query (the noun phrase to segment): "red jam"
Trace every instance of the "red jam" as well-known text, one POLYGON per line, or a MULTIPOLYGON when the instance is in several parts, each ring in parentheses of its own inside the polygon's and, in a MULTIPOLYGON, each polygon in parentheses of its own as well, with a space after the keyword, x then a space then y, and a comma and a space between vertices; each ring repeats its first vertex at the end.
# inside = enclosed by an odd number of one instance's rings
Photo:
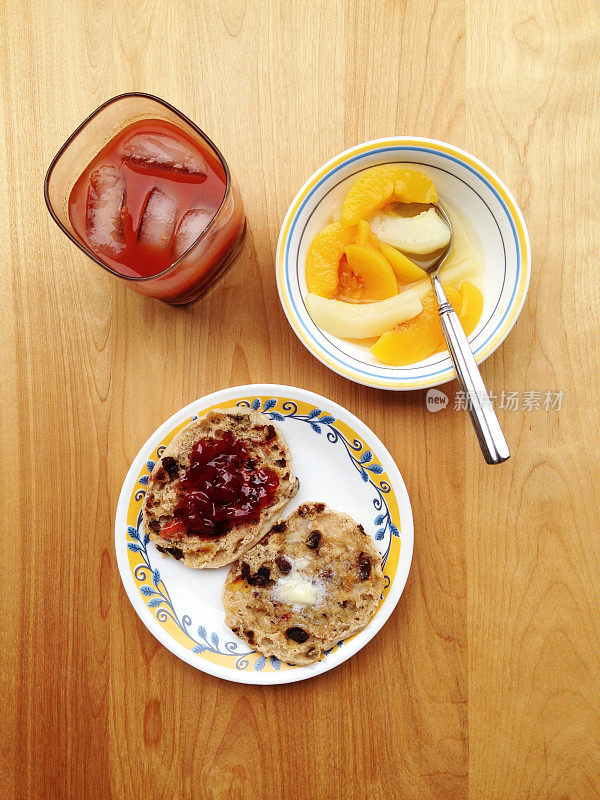
POLYGON ((189 533, 217 536, 227 533, 234 525, 256 521, 263 509, 271 503, 279 484, 279 477, 272 469, 258 468, 244 442, 236 439, 229 433, 220 438, 206 438, 195 444, 192 450, 190 466, 181 481, 181 498, 173 513, 177 520, 181 521, 189 533))

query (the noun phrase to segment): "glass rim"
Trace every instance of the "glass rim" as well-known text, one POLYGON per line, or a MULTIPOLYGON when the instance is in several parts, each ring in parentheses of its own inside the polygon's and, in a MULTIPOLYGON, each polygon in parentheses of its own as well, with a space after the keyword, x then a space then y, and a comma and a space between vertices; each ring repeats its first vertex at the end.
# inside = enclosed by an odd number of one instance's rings
POLYGON ((44 197, 47 208, 54 221, 66 236, 85 254, 104 269, 117 277, 127 281, 142 282, 156 279, 164 276, 176 267, 187 255, 194 248, 200 243, 213 227, 232 191, 230 170, 224 157, 219 149, 209 137, 189 118, 170 103, 152 94, 143 92, 127 92, 112 97, 104 102, 88 115, 70 135, 60 148, 52 160, 47 170, 44 182, 44 197), (165 107, 189 125, 209 146, 218 158, 224 170, 226 179, 225 193, 219 206, 206 228, 178 258, 161 272, 148 276, 128 276, 116 271, 97 256, 81 241, 67 229, 56 213, 49 195, 49 183, 54 169, 63 154, 72 142, 91 121, 102 111, 114 102, 127 98, 135 97, 149 99, 165 107))

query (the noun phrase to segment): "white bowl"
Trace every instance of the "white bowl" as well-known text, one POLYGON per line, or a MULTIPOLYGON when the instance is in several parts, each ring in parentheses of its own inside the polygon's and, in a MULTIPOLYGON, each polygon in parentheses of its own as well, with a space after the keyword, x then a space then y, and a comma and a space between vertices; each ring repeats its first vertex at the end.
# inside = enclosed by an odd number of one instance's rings
POLYGON ((484 258, 484 306, 481 319, 469 339, 477 361, 481 362, 491 354, 507 336, 521 311, 529 285, 531 260, 529 237, 523 216, 512 195, 495 173, 475 157, 449 144, 424 138, 393 137, 360 144, 338 155, 314 173, 295 197, 283 221, 278 243, 276 265, 278 290, 283 308, 293 329, 307 349, 329 368, 358 383, 379 388, 398 390, 424 388, 442 384, 454 378, 455 372, 448 354, 439 353, 412 365, 397 367, 382 364, 364 347, 330 335, 316 326, 307 311, 304 300, 308 291, 305 278, 305 264, 308 247, 316 234, 330 219, 332 209, 340 208, 348 188, 360 173, 373 166, 385 163, 412 164, 430 176, 438 189, 440 199, 461 212, 478 237, 484 258))

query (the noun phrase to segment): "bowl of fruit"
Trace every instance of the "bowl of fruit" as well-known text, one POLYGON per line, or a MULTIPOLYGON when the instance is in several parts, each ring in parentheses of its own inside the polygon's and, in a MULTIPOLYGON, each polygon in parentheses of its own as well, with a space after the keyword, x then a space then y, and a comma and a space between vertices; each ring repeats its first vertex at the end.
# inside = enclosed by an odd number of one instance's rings
POLYGON ((442 384, 456 377, 445 343, 429 278, 420 265, 449 245, 449 231, 434 206, 440 203, 451 219, 454 236, 452 249, 439 274, 448 298, 457 312, 478 363, 484 360, 501 344, 517 320, 525 299, 530 277, 530 245, 525 221, 511 193, 493 171, 470 154, 446 143, 423 138, 395 137, 365 142, 336 156, 315 172, 296 195, 284 219, 278 241, 276 267, 279 296, 286 316, 297 336, 313 355, 340 375, 365 385, 392 390, 424 388, 442 384))

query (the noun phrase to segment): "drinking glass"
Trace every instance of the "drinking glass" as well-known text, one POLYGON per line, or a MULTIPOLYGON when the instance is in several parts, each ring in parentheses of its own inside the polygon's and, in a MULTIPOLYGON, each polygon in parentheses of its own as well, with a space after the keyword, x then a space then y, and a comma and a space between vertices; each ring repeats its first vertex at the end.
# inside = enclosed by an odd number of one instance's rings
POLYGON ((69 136, 52 161, 46 175, 44 190, 46 203, 52 217, 64 233, 94 262, 127 284, 133 291, 176 305, 188 303, 203 295, 227 269, 239 251, 245 234, 246 224, 241 196, 224 158, 216 146, 202 130, 183 114, 164 100, 146 93, 126 93, 112 98, 98 108, 69 136), (226 178, 225 193, 221 204, 207 227, 186 251, 161 272, 147 277, 130 276, 119 273, 104 260, 101 254, 93 252, 73 226, 69 217, 69 200, 74 184, 98 153, 126 126, 143 119, 156 119, 168 121, 181 129, 199 143, 200 150, 208 150, 221 164, 226 178))

